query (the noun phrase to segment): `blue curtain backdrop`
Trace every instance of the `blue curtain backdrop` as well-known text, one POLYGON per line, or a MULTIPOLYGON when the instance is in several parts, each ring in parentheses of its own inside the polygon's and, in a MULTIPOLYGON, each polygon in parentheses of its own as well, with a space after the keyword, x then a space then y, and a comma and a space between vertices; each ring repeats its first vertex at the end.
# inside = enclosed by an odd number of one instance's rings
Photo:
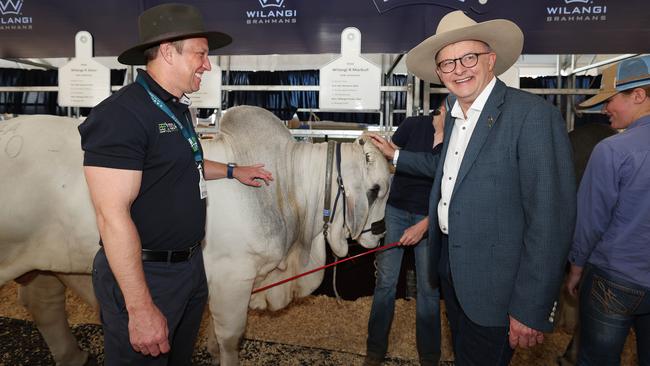
MULTIPOLYGON (((15 114, 39 114, 62 115, 66 114, 65 108, 59 107, 57 103, 58 92, 42 92, 31 91, 27 92, 0 92, 0 113, 15 114)), ((7 69, 0 69, 0 86, 58 86, 58 70, 30 70, 6 68, 7 69)), ((123 69, 121 70, 111 70, 110 77, 111 81, 111 85, 122 85, 127 70, 123 69)), ((89 114, 90 108, 80 108, 80 114, 85 115, 89 114)))
MULTIPOLYGON (((267 109, 283 120, 290 120, 297 109, 318 109, 318 91, 234 91, 226 94, 222 104, 224 108, 240 105, 254 105, 267 109)), ((319 70, 305 70, 303 71, 280 71, 276 72, 264 71, 257 72, 247 71, 232 71, 223 74, 223 85, 319 85, 319 70)), ((67 112, 57 105, 57 92, 0 92, 0 113, 19 114, 40 114, 63 115, 67 112)), ((0 86, 56 86, 58 81, 58 71, 51 70, 0 69, 0 86)), ((321 120, 370 124, 379 124, 379 113, 351 113, 315 112, 316 116, 321 120)), ((539 78, 521 78, 520 82, 521 88, 557 88, 557 77, 541 77, 539 78)), ((406 92, 391 92, 382 94, 386 101, 392 104, 392 110, 406 110, 406 92)), ((588 123, 608 123, 607 117, 601 114, 581 114, 576 114, 575 126, 579 126, 588 123)), ((596 88, 600 83, 600 77, 580 76, 576 78, 576 88, 596 88)), ((111 85, 122 85, 126 70, 111 70, 111 85)), ((407 81, 406 75, 393 75, 385 84, 396 86, 404 85, 407 81)), ((445 96, 438 94, 432 94, 429 101, 432 108, 439 106, 445 96)), ((405 117, 405 112, 394 113, 393 124, 397 127, 405 117)), ((310 118, 308 112, 302 112, 297 114, 302 122, 310 118)), ((556 100, 555 95, 544 95, 545 99, 554 104, 556 100)), ((575 104, 582 102, 586 96, 574 96, 575 104)), ((209 115, 213 110, 199 110, 202 117, 209 115)), ((81 115, 88 115, 90 108, 81 108, 81 115)), ((566 102, 559 106, 565 114, 566 102)))
MULTIPOLYGON (((291 119, 297 108, 318 108, 318 94, 314 91, 234 91, 227 94, 225 101, 225 108, 241 105, 254 105, 267 109, 283 120, 291 119)), ((260 72, 240 71, 232 71, 223 75, 223 84, 234 85, 318 85, 319 81, 318 70, 308 70, 306 71, 290 71, 274 72, 264 71, 260 72)))
MULTIPOLYGON (((246 104, 259 106, 267 109, 283 120, 291 119, 297 109, 318 109, 318 91, 236 91, 228 94, 225 107, 229 107, 246 104)), ((282 71, 276 72, 262 71, 258 72, 242 71, 231 71, 228 76, 224 75, 223 84, 237 85, 319 85, 319 70, 306 70, 304 71, 282 71)), ((351 113, 329 112, 313 112, 321 120, 373 124, 379 124, 380 115, 376 113, 351 113)), ((406 92, 395 93, 391 93, 394 109, 405 109, 406 103, 406 92)), ((390 85, 405 85, 406 75, 393 75, 390 85)), ((298 116, 301 121, 307 121, 310 117, 310 112, 299 112, 298 116)), ((403 113, 399 120, 403 120, 403 113)))
MULTIPOLYGON (((551 76, 546 77, 532 78, 525 77, 520 79, 520 88, 557 88, 557 77, 551 76)), ((576 111, 574 123, 575 127, 590 123, 598 123, 609 124, 608 117, 603 114, 595 113, 582 113, 576 111)), ((577 76, 575 80, 575 84, 574 88, 581 89, 599 88, 601 76, 599 75, 595 77, 589 76, 577 76)), ((568 107, 575 108, 580 103, 588 98, 588 96, 582 95, 575 95, 572 104, 568 107)), ((564 117, 567 109, 566 96, 562 96, 563 101, 559 107, 564 117)), ((556 95, 542 95, 549 103, 556 104, 556 95)), ((565 77, 562 81, 564 88, 568 84, 565 77)))
MULTIPOLYGON (((50 114, 59 115, 63 112, 57 105, 57 93, 43 92, 2 92, 0 95, 0 113, 21 114, 50 114)), ((28 70, 15 69, 0 69, 0 86, 57 86, 57 71, 28 70)))

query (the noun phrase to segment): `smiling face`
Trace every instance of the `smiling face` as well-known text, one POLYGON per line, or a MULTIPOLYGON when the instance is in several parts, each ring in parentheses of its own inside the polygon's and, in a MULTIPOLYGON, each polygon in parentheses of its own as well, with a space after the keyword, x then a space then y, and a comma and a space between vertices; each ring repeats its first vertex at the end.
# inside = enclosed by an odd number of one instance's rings
POLYGON ((609 118, 612 128, 619 129, 626 128, 633 120, 630 112, 632 111, 630 107, 632 104, 631 96, 624 93, 617 93, 606 101, 603 106, 603 111, 609 118))
POLYGON ((183 40, 181 52, 169 44, 169 51, 172 55, 171 59, 173 67, 173 75, 170 80, 173 84, 173 91, 169 91, 174 95, 179 96, 185 93, 189 94, 198 91, 200 87, 203 72, 211 70, 211 66, 208 57, 209 48, 207 38, 192 38, 183 40))
POLYGON ((648 97, 647 90, 643 88, 634 88, 634 89, 621 92, 616 94, 608 99, 603 105, 602 110, 609 118, 612 127, 616 129, 625 129, 636 120, 650 112, 650 100, 648 97))
POLYGON ((469 40, 450 44, 441 49, 436 56, 436 66, 446 60, 455 60, 456 65, 453 71, 445 73, 437 66, 436 71, 440 79, 450 92, 455 95, 463 110, 466 111, 485 88, 494 76, 494 67, 496 60, 496 54, 484 43, 479 41, 469 40), (478 59, 476 65, 469 67, 464 66, 459 59, 471 53, 477 54, 478 59))

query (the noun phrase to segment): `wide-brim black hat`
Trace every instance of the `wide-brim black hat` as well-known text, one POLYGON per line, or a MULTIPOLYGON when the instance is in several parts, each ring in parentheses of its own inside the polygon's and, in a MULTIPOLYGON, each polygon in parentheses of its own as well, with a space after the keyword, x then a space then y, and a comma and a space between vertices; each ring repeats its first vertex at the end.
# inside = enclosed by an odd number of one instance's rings
POLYGON ((140 43, 122 52, 118 58, 119 63, 130 65, 144 65, 146 61, 144 54, 145 50, 161 43, 190 38, 207 38, 210 51, 231 44, 232 38, 224 33, 213 31, 206 31, 201 14, 195 7, 185 4, 168 3, 149 8, 140 15, 138 20, 140 43))

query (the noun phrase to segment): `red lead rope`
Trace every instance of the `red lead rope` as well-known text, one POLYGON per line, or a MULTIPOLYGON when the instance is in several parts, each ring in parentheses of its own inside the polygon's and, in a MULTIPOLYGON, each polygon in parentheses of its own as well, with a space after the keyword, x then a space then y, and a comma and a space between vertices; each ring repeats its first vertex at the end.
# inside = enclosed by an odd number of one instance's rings
POLYGON ((351 257, 345 258, 337 261, 308 271, 286 279, 279 281, 257 289, 253 290, 252 294, 266 290, 293 280, 310 274, 350 260, 352 260, 368 254, 380 251, 386 250, 399 245, 399 242, 389 244, 355 255, 351 257))

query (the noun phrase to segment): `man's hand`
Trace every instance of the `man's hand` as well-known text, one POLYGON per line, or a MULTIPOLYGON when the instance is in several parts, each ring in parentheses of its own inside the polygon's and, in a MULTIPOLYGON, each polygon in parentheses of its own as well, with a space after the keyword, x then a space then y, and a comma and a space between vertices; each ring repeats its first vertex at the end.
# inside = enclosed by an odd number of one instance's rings
POLYGON ((418 244, 428 229, 428 218, 426 218, 412 226, 406 229, 400 239, 400 245, 407 246, 418 244))
POLYGON ((544 337, 543 333, 527 326, 520 322, 516 319, 509 315, 510 322, 509 331, 509 341, 511 349, 515 349, 516 347, 527 348, 543 343, 544 337))
POLYGON ((255 164, 250 166, 238 166, 234 168, 233 173, 233 177, 239 181, 243 184, 256 187, 260 187, 263 183, 258 180, 263 180, 268 187, 269 182, 273 180, 272 173, 264 169, 263 170, 264 164, 255 164))
POLYGON ((170 348, 168 337, 168 330, 166 318, 153 303, 151 305, 129 310, 129 321, 128 325, 130 342, 134 350, 145 355, 150 355, 155 357, 163 353, 169 352, 170 348))
POLYGON ((576 297, 578 296, 579 286, 583 270, 583 268, 578 266, 574 264, 571 264, 571 268, 566 281, 566 286, 567 290, 571 296, 576 297))
POLYGON ((377 134, 373 133, 366 134, 370 137, 371 141, 382 153, 387 159, 392 160, 394 156, 394 152, 399 148, 390 141, 385 139, 381 136, 377 134))

